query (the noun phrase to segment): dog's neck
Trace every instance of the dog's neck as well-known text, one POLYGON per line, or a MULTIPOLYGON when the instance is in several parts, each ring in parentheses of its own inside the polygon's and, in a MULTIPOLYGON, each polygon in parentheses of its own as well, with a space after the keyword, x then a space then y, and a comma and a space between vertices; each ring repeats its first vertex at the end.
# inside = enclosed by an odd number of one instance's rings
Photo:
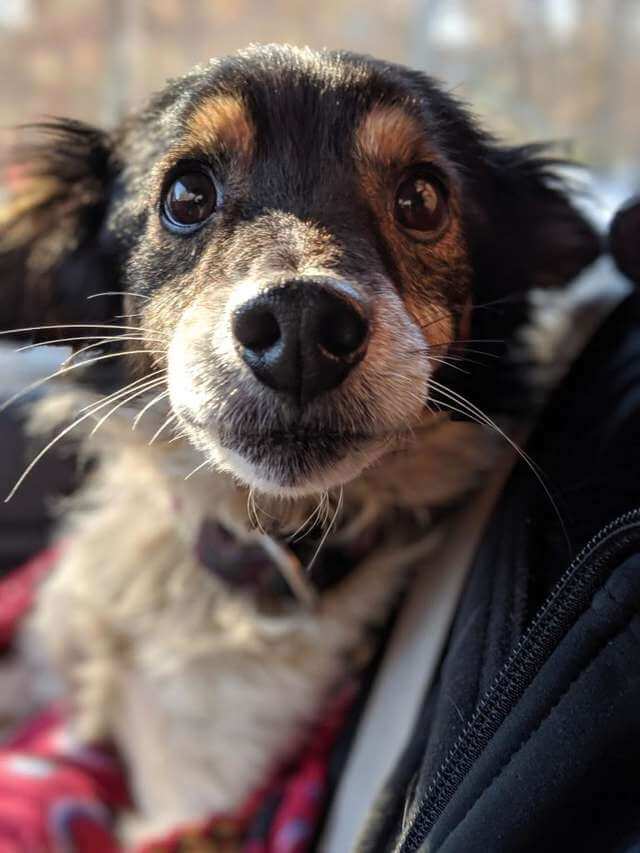
POLYGON ((216 471, 199 472, 185 481, 184 472, 193 469, 194 458, 189 447, 170 445, 170 454, 160 458, 170 480, 170 489, 182 536, 201 562, 220 579, 239 591, 250 589, 256 597, 281 600, 293 597, 311 606, 322 592, 338 583, 379 543, 395 541, 400 549, 418 538, 439 514, 456 505, 480 483, 482 473, 493 466, 496 456, 496 438, 476 424, 451 422, 446 416, 438 416, 429 430, 423 430, 390 451, 383 459, 339 490, 292 500, 256 493, 216 471))
MULTIPOLYGON (((339 582, 370 546, 392 541, 400 548, 409 545, 431 525, 435 515, 459 503, 479 484, 483 473, 494 465, 498 442, 495 435, 474 423, 452 422, 446 414, 431 416, 424 427, 398 443, 373 465, 340 489, 293 499, 257 493, 225 473, 203 466, 190 476, 203 460, 186 439, 149 443, 166 413, 160 412, 141 421, 132 432, 130 414, 120 409, 88 441, 88 447, 108 468, 116 457, 131 459, 131 465, 148 467, 161 476, 177 529, 188 550, 223 580, 226 569, 218 556, 227 546, 229 561, 247 567, 233 578, 238 587, 250 582, 253 568, 257 585, 279 572, 267 571, 275 566, 287 579, 287 595, 293 583, 295 597, 308 603, 325 588, 339 582), (307 582, 295 586, 295 575, 307 582), (207 559, 207 553, 216 555, 216 561, 207 559)), ((88 401, 75 393, 49 398, 39 405, 40 429, 63 422, 88 401)))
POLYGON ((214 518, 237 537, 243 538, 257 529, 280 541, 330 527, 329 538, 348 544, 358 538, 366 528, 380 524, 393 512, 411 515, 419 522, 427 522, 432 512, 457 503, 476 486, 480 473, 491 468, 495 460, 497 437, 485 428, 472 423, 453 422, 443 415, 428 429, 391 449, 385 456, 341 488, 293 499, 258 493, 236 482, 228 475, 215 471, 202 471, 185 481, 183 472, 193 467, 194 455, 189 447, 183 446, 162 460, 186 524, 200 523, 203 518, 214 518))

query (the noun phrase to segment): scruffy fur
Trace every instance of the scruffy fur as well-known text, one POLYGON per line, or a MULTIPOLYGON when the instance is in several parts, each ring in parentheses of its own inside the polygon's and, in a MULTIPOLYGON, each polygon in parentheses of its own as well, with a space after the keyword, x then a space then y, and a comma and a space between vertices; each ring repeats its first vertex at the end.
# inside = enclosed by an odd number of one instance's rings
MULTIPOLYGON (((368 659, 367 629, 380 625, 408 567, 423 560, 442 535, 427 528, 411 543, 390 531, 386 541, 338 587, 325 593, 313 611, 293 606, 274 615, 261 612, 249 598, 230 593, 220 581, 206 572, 194 557, 191 538, 198 519, 217 505, 221 519, 247 531, 246 497, 217 474, 183 480, 197 456, 186 447, 148 447, 149 434, 132 433, 126 417, 99 438, 104 464, 77 500, 79 506, 67 521, 65 554, 53 576, 44 584, 32 625, 66 682, 65 693, 73 699, 75 733, 81 738, 114 737, 127 762, 145 831, 161 831, 185 820, 236 807, 276 761, 295 751, 299 738, 327 700, 328 691, 350 669, 368 659), (143 505, 148 522, 126 523, 143 505), (176 513, 176 496, 184 509, 176 513)), ((433 450, 444 440, 443 483, 421 450, 413 454, 414 474, 419 465, 426 485, 394 493, 407 472, 401 470, 395 483, 382 480, 376 469, 344 497, 346 505, 356 503, 371 522, 402 499, 422 514, 429 482, 434 484, 434 497, 456 493, 469 471, 484 468, 496 442, 469 440, 478 427, 459 424, 447 427, 448 437, 433 437, 433 450)), ((58 418, 63 399, 55 399, 40 408, 39 419, 58 418)), ((286 527, 295 529, 303 519, 294 506, 286 527)), ((410 459, 396 460, 403 469, 410 459)))
POLYGON ((478 127, 464 109, 424 75, 362 56, 273 47, 251 49, 179 79, 110 135, 72 122, 45 126, 45 142, 25 154, 30 178, 3 216, 0 257, 4 272, 3 327, 45 326, 37 334, 56 339, 95 334, 110 360, 128 365, 129 393, 83 410, 92 400, 74 393, 57 395, 39 407, 40 430, 76 415, 88 434, 84 448, 98 463, 67 517, 61 563, 43 586, 31 626, 63 680, 78 738, 111 737, 117 744, 132 780, 136 813, 127 837, 147 837, 180 823, 235 808, 298 743, 336 684, 370 655, 370 628, 383 623, 411 568, 419 567, 448 528, 431 522, 471 494, 508 444, 492 419, 502 413, 528 424, 544 386, 563 372, 563 347, 544 340, 545 327, 531 331, 532 318, 562 313, 566 324, 579 302, 560 290, 599 253, 599 239, 571 204, 539 148, 504 148, 478 127), (238 540, 278 548, 315 517, 330 543, 353 542, 368 528, 383 532, 378 547, 311 607, 289 601, 266 602, 229 587, 197 561, 194 544, 203 520, 216 519, 238 540), (274 305, 285 296, 298 312, 320 292, 349 305, 367 325, 362 347, 330 388, 317 391, 306 340, 299 343, 298 387, 279 386, 261 362, 258 369, 234 339, 234 317, 249 304, 274 305), (166 218, 166 194, 193 161, 215 184, 216 206, 194 230, 176 230, 166 218), (399 212, 398 195, 407 180, 431 193, 433 228, 410 228, 399 212))

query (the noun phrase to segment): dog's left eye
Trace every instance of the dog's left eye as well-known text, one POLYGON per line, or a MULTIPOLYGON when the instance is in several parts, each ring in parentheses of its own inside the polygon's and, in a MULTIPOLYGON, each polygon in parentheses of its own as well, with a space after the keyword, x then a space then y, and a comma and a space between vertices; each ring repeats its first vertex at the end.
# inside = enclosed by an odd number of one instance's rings
POLYGON ((430 232, 431 236, 440 233, 448 218, 448 207, 446 190, 443 181, 427 166, 420 165, 415 167, 406 175, 401 180, 396 191, 394 212, 397 222, 404 228, 410 231, 423 232, 430 232))
POLYGON ((196 230, 210 217, 217 207, 217 194, 216 187, 213 177, 209 171, 203 168, 191 168, 182 172, 175 176, 165 192, 162 207, 162 219, 166 227, 175 232, 186 233, 196 230))

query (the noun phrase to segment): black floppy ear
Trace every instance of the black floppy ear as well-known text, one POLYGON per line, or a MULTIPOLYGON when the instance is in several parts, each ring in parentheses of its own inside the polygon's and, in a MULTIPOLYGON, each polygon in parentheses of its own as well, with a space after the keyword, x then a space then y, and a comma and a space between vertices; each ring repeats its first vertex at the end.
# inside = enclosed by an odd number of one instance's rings
MULTIPOLYGON (((115 259, 104 238, 102 231, 113 174, 110 140, 106 133, 79 122, 64 120, 55 120, 26 129, 33 138, 19 150, 11 171, 16 186, 9 201, 0 210, 0 330, 8 330, 34 326, 106 322, 118 313, 119 297, 91 295, 119 289, 115 259)), ((62 329, 36 333, 40 339, 68 337, 62 329)))
MULTIPOLYGON (((475 363, 464 364, 467 371, 463 376, 447 377, 454 386, 486 411, 514 415, 526 414, 543 399, 545 391, 534 380, 533 363, 519 343, 519 333, 534 317, 528 294, 536 288, 559 288, 566 285, 603 252, 603 240, 573 202, 556 169, 563 164, 545 157, 543 145, 506 148, 490 143, 485 146, 480 167, 471 179, 475 197, 467 225, 474 277, 472 295, 472 309, 467 331, 473 343, 475 363)), ((460 347, 464 356, 465 347, 461 340, 460 347)))
POLYGON ((559 287, 568 282, 599 256, 602 250, 602 239, 572 201, 568 189, 556 170, 569 164, 545 156, 546 147, 542 145, 511 147, 488 145, 485 151, 484 166, 478 188, 482 194, 478 201, 480 212, 480 227, 472 230, 476 237, 472 246, 476 276, 476 303, 490 301, 536 288, 559 287))

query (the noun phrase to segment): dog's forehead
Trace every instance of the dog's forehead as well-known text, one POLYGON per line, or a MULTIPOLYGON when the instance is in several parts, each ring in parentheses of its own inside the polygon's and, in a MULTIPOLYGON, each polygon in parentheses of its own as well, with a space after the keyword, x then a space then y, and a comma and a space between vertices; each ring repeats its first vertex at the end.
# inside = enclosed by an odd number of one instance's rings
POLYGON ((179 118, 181 142, 187 148, 221 151, 238 155, 301 157, 312 159, 331 156, 344 160, 354 148, 354 141, 371 154, 383 159, 391 147, 410 148, 415 140, 426 133, 423 117, 423 104, 399 76, 388 68, 381 69, 375 60, 336 54, 298 51, 251 53, 215 64, 184 93, 179 118))

